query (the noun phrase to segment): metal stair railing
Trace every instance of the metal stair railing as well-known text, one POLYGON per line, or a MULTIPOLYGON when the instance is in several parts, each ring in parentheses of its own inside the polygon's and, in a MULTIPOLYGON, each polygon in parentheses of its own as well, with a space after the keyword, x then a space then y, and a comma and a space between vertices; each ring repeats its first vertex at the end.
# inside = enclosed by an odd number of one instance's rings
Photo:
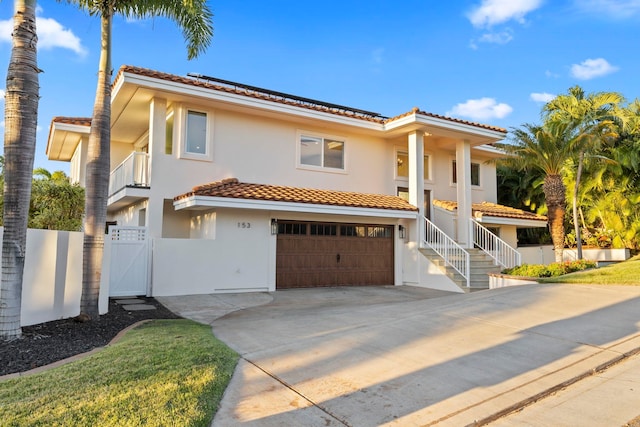
POLYGON ((474 219, 470 217, 474 245, 493 258, 496 265, 500 265, 504 268, 511 268, 521 264, 521 255, 517 250, 512 247, 474 219))
POLYGON ((446 265, 450 266, 460 274, 466 281, 466 286, 470 288, 470 257, 468 252, 428 219, 424 216, 425 226, 425 236, 423 242, 427 247, 435 251, 444 261, 446 265))

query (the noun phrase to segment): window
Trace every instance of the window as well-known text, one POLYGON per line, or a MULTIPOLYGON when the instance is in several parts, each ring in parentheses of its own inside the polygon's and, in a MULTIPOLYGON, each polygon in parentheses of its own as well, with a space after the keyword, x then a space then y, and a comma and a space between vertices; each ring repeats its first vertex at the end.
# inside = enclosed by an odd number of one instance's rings
MULTIPOLYGON (((431 190, 424 190, 424 200, 423 205, 424 211, 424 215, 427 219, 431 219, 430 211, 431 201, 431 190)), ((409 202, 409 189, 405 187, 397 187, 397 196, 408 202, 409 202)))
POLYGON ((207 136, 207 117, 206 113, 198 112, 189 110, 187 111, 186 130, 186 137, 185 152, 195 154, 206 154, 207 136))
POLYGON ((178 140, 178 157, 184 159, 208 161, 213 161, 213 113, 194 109, 179 105, 175 111, 179 112, 173 116, 173 123, 171 123, 171 116, 167 116, 167 130, 169 133, 169 127, 173 128, 173 139, 171 147, 165 147, 165 153, 168 153, 169 149, 174 152, 173 145, 178 140))
POLYGON ((335 139, 304 135, 300 135, 300 165, 337 169, 344 169, 344 150, 345 142, 335 139))
MULTIPOLYGON (((471 185, 476 186, 480 186, 480 164, 476 163, 471 163, 471 185)), ((452 183, 457 184, 457 171, 456 162, 454 159, 452 162, 452 183)))
POLYGON ((307 235, 307 224, 295 223, 284 223, 278 222, 278 234, 295 235, 307 235))
POLYGON ((310 235, 323 236, 337 236, 337 226, 333 224, 310 224, 310 235))
POLYGON ((366 226, 346 225, 341 225, 340 230, 340 235, 348 237, 366 237, 366 226))
POLYGON ((165 150, 165 154, 169 154, 169 155, 173 154, 173 139, 174 119, 174 115, 172 111, 166 118, 166 129, 165 150))
MULTIPOLYGON (((396 154, 396 178, 407 178, 409 175, 409 160, 407 152, 398 151, 396 154)), ((424 180, 430 180, 429 155, 424 155, 423 167, 424 169, 424 180)))

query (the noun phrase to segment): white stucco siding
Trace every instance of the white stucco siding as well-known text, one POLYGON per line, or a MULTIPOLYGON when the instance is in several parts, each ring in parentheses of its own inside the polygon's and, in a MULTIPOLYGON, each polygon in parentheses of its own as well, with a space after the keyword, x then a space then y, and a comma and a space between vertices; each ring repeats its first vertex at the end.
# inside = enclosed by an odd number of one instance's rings
POLYGON ((117 221, 117 226, 140 226, 140 211, 147 208, 148 202, 147 200, 142 200, 141 202, 135 203, 108 215, 108 221, 117 221))
POLYGON ((201 217, 204 221, 214 221, 215 238, 173 239, 154 239, 154 254, 152 295, 160 296, 227 292, 275 291, 275 258, 270 255, 275 249, 275 236, 270 235, 270 217, 268 212, 258 211, 220 210, 215 216, 201 217))

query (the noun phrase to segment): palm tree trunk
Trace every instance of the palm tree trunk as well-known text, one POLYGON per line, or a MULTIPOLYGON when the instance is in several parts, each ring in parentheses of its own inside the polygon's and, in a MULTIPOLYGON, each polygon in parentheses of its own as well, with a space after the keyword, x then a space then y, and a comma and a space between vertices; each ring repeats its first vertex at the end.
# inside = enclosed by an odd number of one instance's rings
POLYGON ((563 257, 565 233, 564 226, 564 219, 566 208, 566 191, 561 175, 547 175, 544 180, 543 189, 548 210, 547 216, 551 236, 554 248, 555 258, 555 262, 562 262, 563 257))
POLYGON ((582 171, 583 167, 584 155, 584 151, 580 151, 579 156, 578 166, 576 176, 575 185, 573 195, 573 214, 574 228, 576 237, 577 257, 579 260, 583 259, 581 236, 580 230, 580 226, 578 214, 578 194, 582 171))
POLYGON ((2 268, 0 292, 0 339, 12 339, 21 337, 21 327, 20 320, 22 287, 26 246, 26 237, 36 137, 39 90, 37 59, 37 39, 35 15, 36 0, 15 0, 14 26, 12 38, 13 43, 6 84, 4 153, 5 157, 4 186, 4 232, 2 242, 2 268))
POLYGON ((112 73, 110 52, 111 46, 111 25, 113 10, 102 12, 101 21, 101 50, 99 66, 97 87, 87 154, 85 214, 83 252, 83 279, 80 320, 86 321, 97 318, 99 314, 98 304, 100 288, 107 206, 108 188, 110 169, 110 123, 111 77, 112 73))

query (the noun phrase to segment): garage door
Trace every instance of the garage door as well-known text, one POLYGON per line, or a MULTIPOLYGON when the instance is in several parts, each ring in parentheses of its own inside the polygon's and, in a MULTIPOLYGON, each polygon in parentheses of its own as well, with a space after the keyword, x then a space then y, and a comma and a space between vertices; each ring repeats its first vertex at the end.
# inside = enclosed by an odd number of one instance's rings
POLYGON ((276 289, 333 286, 393 285, 394 281, 393 242, 393 226, 304 222, 290 222, 278 221, 276 272, 276 289))

